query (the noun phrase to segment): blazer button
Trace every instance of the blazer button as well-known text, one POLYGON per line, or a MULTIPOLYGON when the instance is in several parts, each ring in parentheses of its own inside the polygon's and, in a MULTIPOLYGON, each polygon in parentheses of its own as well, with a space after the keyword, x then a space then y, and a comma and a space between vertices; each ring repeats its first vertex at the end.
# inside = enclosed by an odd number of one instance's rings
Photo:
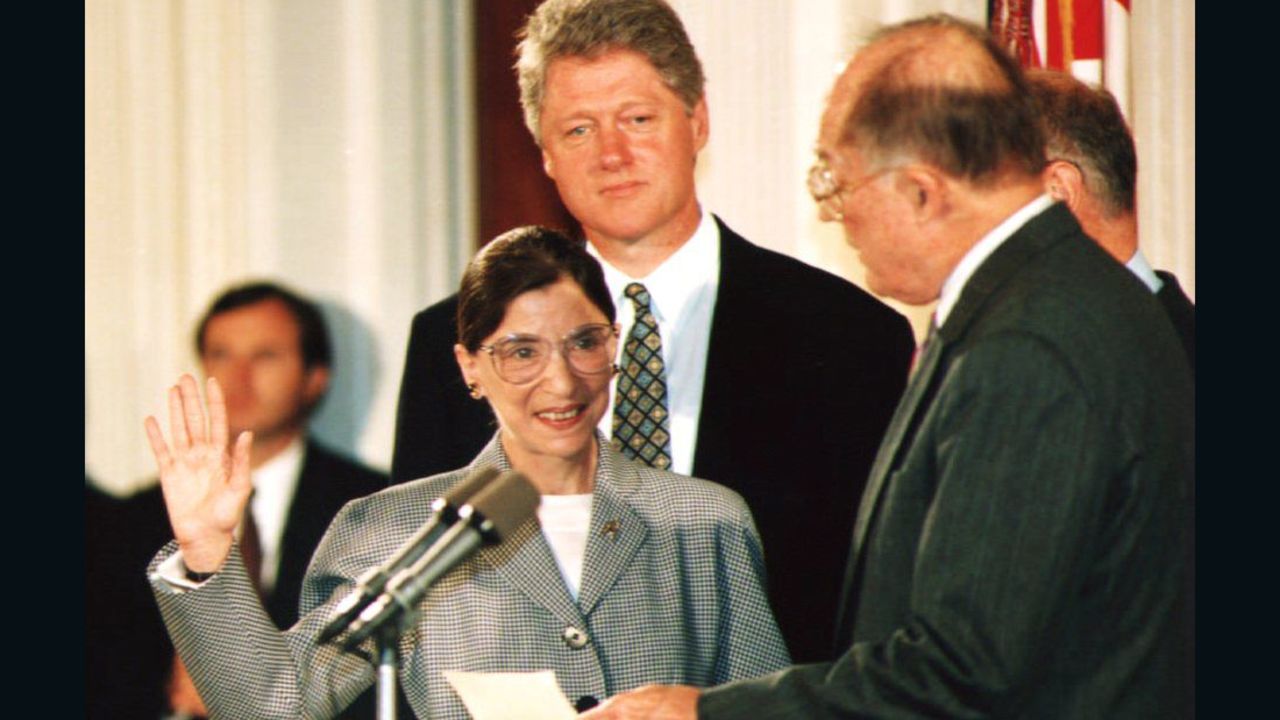
POLYGON ((573 626, 570 626, 565 628, 562 634, 562 638, 569 647, 575 649, 580 649, 588 644, 589 639, 585 632, 573 626))
POLYGON ((594 696, 584 695, 577 700, 574 704, 575 709, 579 714, 597 706, 599 702, 594 696))

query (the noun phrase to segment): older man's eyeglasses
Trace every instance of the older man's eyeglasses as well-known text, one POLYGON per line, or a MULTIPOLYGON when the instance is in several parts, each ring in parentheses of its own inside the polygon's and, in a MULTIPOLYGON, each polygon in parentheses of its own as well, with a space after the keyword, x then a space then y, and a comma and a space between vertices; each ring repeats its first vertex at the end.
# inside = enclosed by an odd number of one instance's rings
MULTIPOLYGON (((496 372, 501 379, 514 384, 528 383, 539 377, 547 366, 556 347, 553 341, 534 335, 514 334, 488 345, 481 345, 478 349, 489 354, 496 372)), ((573 372, 579 375, 597 375, 609 372, 613 364, 619 330, 617 326, 602 323, 585 325, 572 330, 559 341, 558 350, 573 372)))
POLYGON ((836 179, 826 159, 819 156, 809 171, 807 177, 807 188, 814 200, 819 206, 822 217, 840 221, 844 220, 844 200, 882 175, 897 169, 893 167, 877 171, 850 185, 842 187, 836 179))

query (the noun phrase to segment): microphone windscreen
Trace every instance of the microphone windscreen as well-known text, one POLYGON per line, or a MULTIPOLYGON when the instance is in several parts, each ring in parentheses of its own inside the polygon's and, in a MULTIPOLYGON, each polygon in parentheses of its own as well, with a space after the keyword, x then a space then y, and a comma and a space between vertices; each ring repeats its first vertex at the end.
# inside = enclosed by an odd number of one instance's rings
POLYGON ((540 494, 522 473, 512 470, 504 473, 474 496, 469 503, 473 510, 491 523, 497 540, 504 538, 526 520, 533 516, 540 502, 540 494))
POLYGON ((486 465, 478 468, 442 496, 443 500, 452 508, 459 508, 492 480, 499 475, 500 471, 495 467, 486 465))

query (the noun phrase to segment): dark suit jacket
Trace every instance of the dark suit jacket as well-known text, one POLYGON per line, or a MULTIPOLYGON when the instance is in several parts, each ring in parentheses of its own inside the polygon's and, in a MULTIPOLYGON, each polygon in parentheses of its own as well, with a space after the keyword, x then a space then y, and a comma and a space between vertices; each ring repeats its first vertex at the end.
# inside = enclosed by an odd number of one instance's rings
POLYGON ((89 718, 157 718, 160 710, 158 699, 136 691, 127 681, 135 670, 151 676, 165 663, 161 652, 143 648, 121 657, 121 649, 130 647, 135 624, 120 622, 122 617, 156 616, 155 603, 129 584, 137 585, 139 568, 134 565, 136 558, 121 540, 127 525, 123 524, 122 501, 96 489, 86 476, 84 517, 85 551, 86 702, 89 718))
MULTIPOLYGON (((172 663, 172 647, 143 574, 156 549, 173 537, 160 489, 157 485, 122 502, 111 524, 119 534, 115 542, 122 548, 112 579, 104 578, 101 588, 88 587, 87 601, 92 605, 100 598, 113 609, 97 614, 106 619, 88 627, 89 644, 116 645, 115 649, 104 647, 101 653, 108 663, 87 668, 90 688, 108 688, 89 695, 90 717, 113 718, 157 717, 165 702, 163 687, 172 663)), ((296 621, 303 576, 313 553, 333 517, 349 501, 388 487, 387 476, 329 451, 315 441, 308 441, 303 465, 284 530, 276 586, 266 605, 272 620, 280 627, 288 627, 296 621)))
MULTIPOLYGON (((752 511, 764 544, 771 602, 793 658, 803 662, 830 658, 833 617, 856 504, 877 446, 903 388, 914 344, 907 320, 851 283, 794 259, 749 243, 718 220, 721 238, 721 274, 714 313, 692 475, 721 483, 741 493, 752 511)), ((395 483, 464 466, 491 438, 496 424, 487 404, 469 399, 454 358, 456 295, 421 311, 413 321, 400 396, 392 474, 395 483)))
POLYGON ((949 717, 1078 718, 1184 717, 1191 713, 1183 664, 1186 611, 1181 582, 1189 563, 1187 542, 1194 462, 1191 380, 1178 340, 1147 288, 1084 236, 1066 206, 1056 205, 1029 221, 979 267, 923 357, 886 434, 858 514, 839 635, 846 650, 836 663, 803 666, 705 692, 698 706, 703 718, 949 717))
POLYGON ((1156 271, 1157 276, 1162 280, 1163 284, 1156 296, 1173 325, 1181 342, 1193 374, 1195 370, 1195 307, 1181 288, 1175 276, 1165 271, 1156 271))

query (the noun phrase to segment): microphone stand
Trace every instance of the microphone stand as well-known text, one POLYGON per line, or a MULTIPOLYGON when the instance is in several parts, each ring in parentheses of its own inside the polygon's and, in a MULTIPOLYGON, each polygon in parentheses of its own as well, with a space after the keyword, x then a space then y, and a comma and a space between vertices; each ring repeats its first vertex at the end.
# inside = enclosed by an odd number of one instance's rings
POLYGON ((348 629, 350 633, 343 645, 343 650, 352 651, 372 634, 375 639, 375 648, 378 659, 376 675, 377 717, 381 720, 396 720, 396 684, 401 633, 416 622, 418 604, 432 584, 482 545, 498 543, 521 523, 534 516, 540 497, 536 489, 519 472, 509 471, 500 476, 459 509, 457 520, 419 558, 388 581, 378 600, 367 606, 348 629))
POLYGON ((397 712, 397 680, 399 661, 399 642, 401 627, 399 623, 386 623, 377 631, 375 644, 378 658, 376 688, 376 717, 380 720, 396 720, 397 712))

